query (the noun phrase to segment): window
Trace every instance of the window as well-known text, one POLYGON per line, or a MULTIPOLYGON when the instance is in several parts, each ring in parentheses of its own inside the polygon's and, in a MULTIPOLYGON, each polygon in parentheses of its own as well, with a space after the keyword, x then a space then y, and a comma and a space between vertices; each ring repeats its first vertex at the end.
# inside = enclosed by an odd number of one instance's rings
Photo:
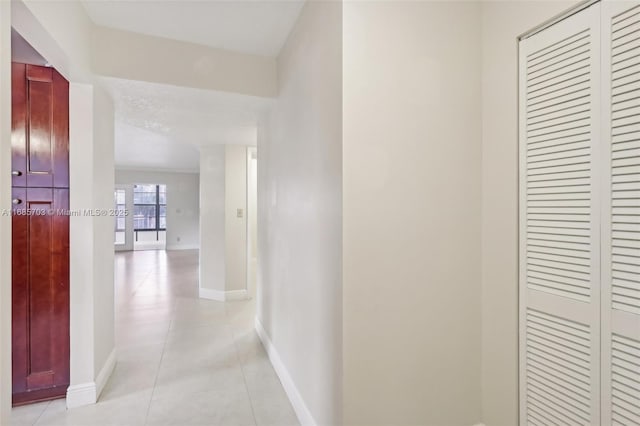
POLYGON ((140 184, 142 185, 134 185, 134 189, 133 193, 134 197, 134 231, 164 231, 166 228, 166 185, 140 184))
POLYGON ((126 218, 125 214, 126 206, 126 193, 124 189, 118 189, 114 191, 115 204, 116 212, 117 212, 115 220, 115 244, 125 244, 125 236, 126 218))

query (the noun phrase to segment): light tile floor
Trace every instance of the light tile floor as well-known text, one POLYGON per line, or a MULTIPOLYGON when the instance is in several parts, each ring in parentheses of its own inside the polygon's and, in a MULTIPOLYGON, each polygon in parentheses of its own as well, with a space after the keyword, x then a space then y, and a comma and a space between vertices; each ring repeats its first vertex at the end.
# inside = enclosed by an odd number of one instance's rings
POLYGON ((116 253, 115 266, 116 296, 116 342, 118 363, 97 404, 66 411, 64 399, 13 408, 12 425, 63 425, 86 426, 119 425, 258 425, 288 426, 298 424, 295 414, 253 328, 255 304, 253 300, 222 303, 199 299, 197 295, 198 251, 139 251, 116 253))

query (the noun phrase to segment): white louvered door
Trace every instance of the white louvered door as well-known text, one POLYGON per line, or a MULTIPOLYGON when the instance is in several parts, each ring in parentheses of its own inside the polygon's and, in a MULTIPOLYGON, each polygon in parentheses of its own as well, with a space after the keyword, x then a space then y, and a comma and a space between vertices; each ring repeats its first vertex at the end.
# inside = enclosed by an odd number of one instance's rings
POLYGON ((594 425, 600 422, 600 186, 594 167, 599 156, 601 104, 600 92, 600 4, 588 8, 520 42, 520 365, 520 423, 536 425, 594 425))
POLYGON ((603 155, 601 173, 603 178, 602 233, 602 425, 640 425, 640 1, 627 2, 605 2, 602 7, 603 67, 602 87, 603 91, 603 155))

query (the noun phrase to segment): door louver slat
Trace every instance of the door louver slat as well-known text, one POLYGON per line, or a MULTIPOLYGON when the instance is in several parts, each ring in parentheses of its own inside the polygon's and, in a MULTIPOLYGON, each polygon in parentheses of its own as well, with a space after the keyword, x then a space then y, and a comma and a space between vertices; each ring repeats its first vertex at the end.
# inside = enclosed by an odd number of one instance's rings
MULTIPOLYGON (((611 145, 611 170, 612 181, 611 199, 626 199, 626 190, 638 190, 640 186, 640 74, 629 73, 640 68, 640 8, 634 8, 612 20, 611 26, 612 40, 611 62, 613 66, 611 76, 612 85, 611 124, 613 139, 611 145), (618 94, 625 94, 624 99, 631 97, 636 100, 634 105, 630 105, 627 100, 622 102, 618 94), (628 67, 623 69, 615 65, 626 61, 628 67)), ((613 236, 611 243, 612 247, 631 247, 631 251, 612 250, 611 267, 613 271, 623 271, 631 275, 631 281, 612 280, 611 290, 612 308, 640 315, 640 287, 620 284, 640 281, 640 252, 637 248, 640 244, 640 204, 636 202, 627 202, 624 208, 612 207, 611 216, 613 236)))
POLYGON ((612 408, 612 415, 628 422, 632 421, 640 425, 640 341, 633 340, 613 333, 612 340, 612 396, 611 400, 612 408))
POLYGON ((539 311, 528 309, 526 319, 526 349, 528 361, 526 375, 527 379, 528 411, 545 418, 552 418, 563 423, 576 424, 587 424, 590 418, 590 393, 589 386, 590 380, 591 334, 588 326, 539 311))

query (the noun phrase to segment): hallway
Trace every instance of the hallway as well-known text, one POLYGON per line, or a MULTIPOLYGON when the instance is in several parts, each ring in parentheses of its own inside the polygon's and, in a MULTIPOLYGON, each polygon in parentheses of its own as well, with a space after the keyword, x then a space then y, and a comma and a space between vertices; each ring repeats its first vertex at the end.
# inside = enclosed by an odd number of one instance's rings
POLYGON ((178 251, 138 251, 115 253, 117 365, 97 404, 66 411, 64 399, 15 408, 12 412, 12 425, 66 425, 83 426, 106 425, 298 425, 297 418, 254 330, 255 300, 222 303, 199 299, 197 295, 198 265, 198 250, 178 251))

